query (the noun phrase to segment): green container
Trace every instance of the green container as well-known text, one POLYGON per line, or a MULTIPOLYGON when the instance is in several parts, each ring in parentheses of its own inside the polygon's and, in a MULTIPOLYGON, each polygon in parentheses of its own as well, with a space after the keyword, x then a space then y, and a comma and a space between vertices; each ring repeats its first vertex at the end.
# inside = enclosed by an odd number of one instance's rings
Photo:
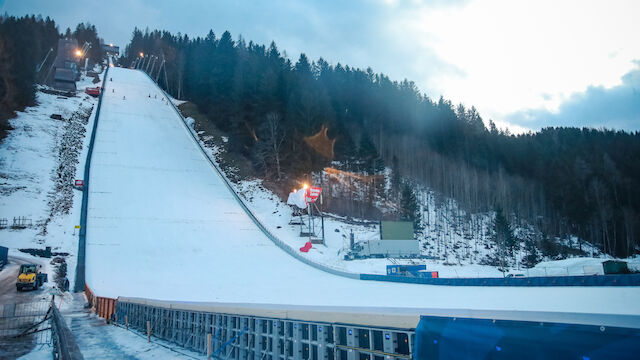
POLYGON ((604 274, 628 274, 629 270, 626 262, 625 261, 615 260, 607 260, 602 263, 603 265, 604 274))

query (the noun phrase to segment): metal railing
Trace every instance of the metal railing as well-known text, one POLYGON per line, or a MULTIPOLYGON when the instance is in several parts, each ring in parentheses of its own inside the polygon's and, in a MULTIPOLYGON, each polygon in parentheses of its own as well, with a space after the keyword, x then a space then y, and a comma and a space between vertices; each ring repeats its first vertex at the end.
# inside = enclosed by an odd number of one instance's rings
POLYGON ((32 351, 37 346, 52 347, 53 359, 74 360, 79 360, 83 358, 75 341, 63 318, 55 304, 54 298, 22 303, 10 303, 0 305, 0 358, 17 358, 32 351))
POLYGON ((54 359, 69 360, 82 360, 83 358, 82 354, 80 351, 70 330, 67 326, 59 310, 56 306, 53 297, 51 303, 51 326, 54 352, 54 359))

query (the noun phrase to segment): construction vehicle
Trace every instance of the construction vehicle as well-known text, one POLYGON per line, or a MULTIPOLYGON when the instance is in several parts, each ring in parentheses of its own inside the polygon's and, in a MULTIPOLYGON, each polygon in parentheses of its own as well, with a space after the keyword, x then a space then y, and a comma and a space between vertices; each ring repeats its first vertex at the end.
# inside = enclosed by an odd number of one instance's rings
POLYGON ((42 284, 48 281, 48 277, 46 273, 40 273, 41 267, 42 266, 34 264, 22 264, 20 267, 16 284, 17 291, 29 288, 35 290, 42 286, 42 284))

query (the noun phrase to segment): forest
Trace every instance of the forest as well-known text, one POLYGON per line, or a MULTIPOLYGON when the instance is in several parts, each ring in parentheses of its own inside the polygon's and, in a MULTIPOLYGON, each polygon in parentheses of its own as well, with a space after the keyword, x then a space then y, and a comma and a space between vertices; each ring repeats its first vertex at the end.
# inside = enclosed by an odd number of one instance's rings
POLYGON ((610 129, 548 127, 537 132, 515 135, 497 128, 492 120, 485 122, 475 108, 453 103, 443 98, 434 99, 420 92, 414 82, 408 80, 396 81, 369 68, 361 69, 339 64, 330 64, 321 58, 312 62, 304 53, 294 62, 279 50, 274 42, 267 46, 233 37, 228 31, 218 37, 211 31, 203 38, 165 32, 135 29, 120 61, 125 67, 144 60, 140 55, 157 57, 159 63, 147 61, 145 67, 163 88, 175 97, 191 101, 222 131, 228 134, 230 150, 250 159, 257 174, 287 190, 298 185, 300 181, 323 169, 339 174, 351 174, 370 185, 372 195, 367 205, 375 208, 384 199, 396 201, 399 216, 412 218, 411 195, 407 188, 417 184, 425 185, 459 202, 471 213, 501 209, 512 222, 525 221, 538 227, 547 238, 574 235, 599 247, 604 252, 622 258, 639 251, 640 217, 640 134, 610 129), (378 178, 387 178, 391 184, 390 189, 385 186, 378 178), (164 64, 160 72, 160 58, 164 64))
POLYGON ((100 62, 103 56, 96 28, 90 24, 79 24, 73 32, 67 27, 65 34, 60 34, 55 21, 48 17, 44 18, 35 15, 20 17, 6 15, 0 15, 0 141, 6 136, 6 132, 10 129, 9 119, 15 116, 15 111, 23 111, 25 107, 36 105, 36 83, 48 83, 47 75, 52 76, 48 70, 52 64, 57 52, 58 39, 63 36, 76 38, 79 44, 84 44, 85 40, 92 45, 87 55, 92 63, 100 62))

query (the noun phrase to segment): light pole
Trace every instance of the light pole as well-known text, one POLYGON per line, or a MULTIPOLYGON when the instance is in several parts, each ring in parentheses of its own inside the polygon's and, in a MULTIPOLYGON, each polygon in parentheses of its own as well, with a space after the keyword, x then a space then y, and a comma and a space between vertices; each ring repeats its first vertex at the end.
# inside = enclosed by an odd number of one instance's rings
MULTIPOLYGON (((77 49, 74 54, 78 59, 78 63, 81 63, 84 56, 84 54, 82 50, 81 49, 77 49)), ((77 80, 81 79, 80 78, 81 73, 81 69, 79 65, 78 66, 78 70, 79 74, 76 79, 77 80)))
POLYGON ((53 50, 53 48, 50 48, 50 49, 47 53, 43 61, 38 65, 36 69, 36 73, 39 73, 43 66, 46 61, 53 50))
POLYGON ((149 76, 151 76, 152 78, 154 68, 155 66, 156 60, 158 60, 158 57, 156 56, 154 56, 154 59, 152 64, 151 69, 149 72, 149 76))
POLYGON ((139 58, 135 68, 138 69, 140 68, 144 60, 144 53, 142 52, 139 53, 139 58))

